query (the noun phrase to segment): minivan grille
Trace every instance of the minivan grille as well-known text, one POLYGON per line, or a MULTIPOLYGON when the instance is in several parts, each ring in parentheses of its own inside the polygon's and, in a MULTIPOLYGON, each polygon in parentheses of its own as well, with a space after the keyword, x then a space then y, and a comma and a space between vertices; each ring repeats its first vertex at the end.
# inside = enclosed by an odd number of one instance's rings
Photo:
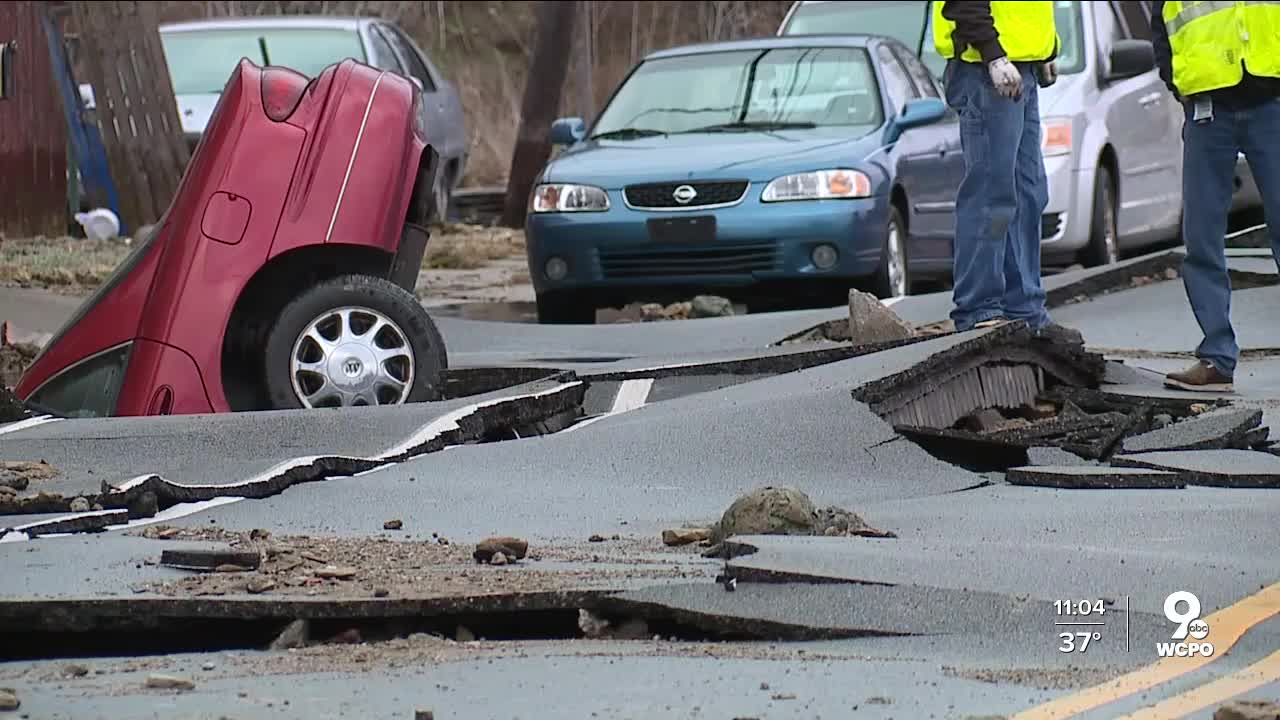
POLYGON ((640 184, 628 186, 624 189, 625 199, 630 206, 637 208, 675 209, 702 207, 735 203, 745 195, 750 182, 744 180, 728 181, 674 182, 640 184), (692 188, 697 194, 685 204, 676 200, 676 189, 686 186, 692 188))
POLYGON ((602 273, 606 279, 615 279, 666 276, 740 275, 772 270, 776 268, 777 248, 773 242, 729 244, 685 248, 668 246, 660 247, 623 247, 600 250, 599 255, 602 273))

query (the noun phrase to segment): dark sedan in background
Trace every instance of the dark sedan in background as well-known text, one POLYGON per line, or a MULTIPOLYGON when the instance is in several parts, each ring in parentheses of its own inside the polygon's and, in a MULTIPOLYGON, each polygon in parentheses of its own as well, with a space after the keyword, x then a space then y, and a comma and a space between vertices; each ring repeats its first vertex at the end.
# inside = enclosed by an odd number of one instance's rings
POLYGON ((890 38, 844 35, 774 38, 683 47, 652 53, 634 68, 590 127, 577 118, 558 120, 552 128, 553 141, 569 147, 543 169, 532 191, 526 228, 529 265, 541 322, 590 323, 600 308, 714 292, 756 308, 839 303, 850 286, 862 286, 885 298, 906 295, 917 278, 950 273, 955 193, 963 173, 957 118, 945 106, 935 80, 911 50, 890 38))

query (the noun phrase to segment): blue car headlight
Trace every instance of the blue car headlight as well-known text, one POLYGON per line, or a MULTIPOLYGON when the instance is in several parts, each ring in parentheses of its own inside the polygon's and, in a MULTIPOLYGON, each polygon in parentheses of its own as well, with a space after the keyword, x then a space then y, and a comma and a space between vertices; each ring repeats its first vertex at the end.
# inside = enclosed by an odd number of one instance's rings
POLYGON ((611 208, 607 192, 600 188, 586 185, 549 183, 536 185, 530 197, 530 212, 537 213, 588 212, 603 212, 611 208))
POLYGON ((808 200, 866 198, 871 196, 871 182, 867 175, 859 171, 846 169, 829 169, 788 175, 776 178, 767 185, 762 194, 762 202, 776 202, 808 200))

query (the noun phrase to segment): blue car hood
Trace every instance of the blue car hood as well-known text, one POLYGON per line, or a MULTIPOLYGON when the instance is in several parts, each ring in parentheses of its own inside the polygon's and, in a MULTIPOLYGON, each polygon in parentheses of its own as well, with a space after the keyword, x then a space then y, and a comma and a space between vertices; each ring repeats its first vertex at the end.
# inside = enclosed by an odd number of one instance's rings
POLYGON ((880 147, 881 132, 849 137, 862 131, 851 127, 847 132, 832 128, 818 130, 681 134, 631 140, 588 140, 571 147, 547 165, 542 181, 590 184, 613 190, 632 184, 706 178, 732 178, 764 183, 782 174, 835 167, 863 167, 865 158, 880 147))

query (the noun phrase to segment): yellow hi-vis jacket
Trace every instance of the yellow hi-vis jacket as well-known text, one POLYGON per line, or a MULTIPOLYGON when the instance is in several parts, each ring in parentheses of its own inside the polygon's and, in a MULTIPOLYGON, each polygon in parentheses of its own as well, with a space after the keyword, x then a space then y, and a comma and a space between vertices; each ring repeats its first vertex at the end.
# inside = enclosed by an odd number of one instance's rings
MULTIPOLYGON (((1037 62, 1049 59, 1057 49, 1058 43, 1053 0, 992 0, 990 4, 991 12, 1000 43, 1011 62, 1037 62)), ((933 35, 937 51, 943 58, 950 59, 955 56, 953 34, 957 25, 942 15, 944 1, 934 0, 932 4, 933 35)), ((968 62, 982 62, 981 55, 976 48, 968 46, 959 58, 968 62)))
POLYGON ((1245 68, 1254 76, 1280 78, 1280 0, 1209 0, 1197 2, 1165 2, 1162 15, 1172 50, 1173 84, 1181 95, 1186 96, 1234 86, 1242 81, 1245 68))

